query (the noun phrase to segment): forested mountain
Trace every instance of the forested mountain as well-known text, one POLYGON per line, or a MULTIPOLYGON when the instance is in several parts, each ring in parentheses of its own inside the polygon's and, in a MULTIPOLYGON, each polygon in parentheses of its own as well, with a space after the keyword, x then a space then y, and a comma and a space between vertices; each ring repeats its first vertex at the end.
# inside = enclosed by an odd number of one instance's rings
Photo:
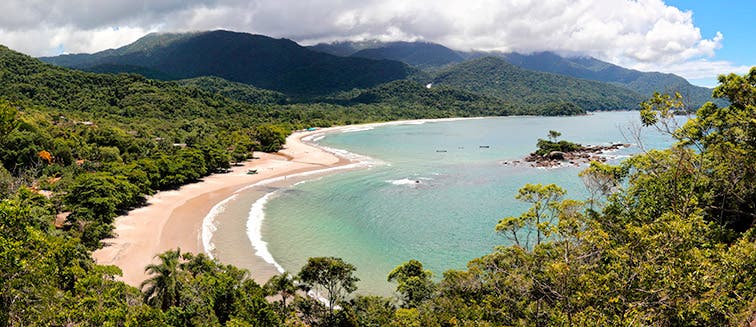
POLYGON ((322 43, 307 47, 313 50, 340 56, 345 56, 358 57, 378 60, 382 59, 400 61, 419 68, 431 68, 443 66, 448 64, 461 62, 466 59, 458 52, 436 43, 419 41, 411 42, 395 41, 397 42, 383 42, 375 40, 368 41, 344 41, 329 43, 322 43))
POLYGON ((370 60, 362 58, 345 58, 310 50, 286 39, 275 39, 265 36, 225 31, 212 31, 184 34, 152 34, 122 48, 89 55, 66 55, 42 58, 46 62, 79 69, 98 72, 131 72, 143 74, 147 77, 166 80, 191 78, 205 76, 217 76, 228 80, 252 85, 256 87, 297 95, 317 95, 355 88, 363 88, 406 77, 412 72, 411 68, 400 62, 384 60, 370 60))
POLYGON ((361 50, 379 48, 385 45, 387 43, 377 40, 367 40, 363 41, 337 41, 329 43, 320 43, 311 46, 307 46, 309 49, 338 56, 347 57, 361 50))
POLYGON ((585 110, 630 110, 638 108, 638 103, 644 99, 640 94, 620 87, 598 82, 574 78, 561 75, 526 70, 515 66, 500 58, 492 57, 486 57, 455 65, 437 72, 433 78, 433 85, 453 87, 473 92, 496 96, 506 101, 537 104, 566 102, 575 104, 585 110))
POLYGON ((336 55, 395 60, 420 68, 433 68, 449 64, 493 56, 502 58, 514 65, 528 70, 552 73, 572 77, 609 83, 638 93, 644 97, 650 97, 654 92, 669 93, 679 92, 684 97, 687 104, 691 109, 697 108, 707 101, 718 101, 718 105, 725 105, 724 100, 711 98, 711 88, 693 85, 678 75, 655 72, 644 72, 625 68, 587 56, 561 56, 552 52, 538 52, 530 54, 524 54, 513 52, 508 53, 493 51, 454 51, 439 44, 427 42, 382 42, 375 40, 371 41, 353 42, 346 41, 327 44, 323 43, 310 47, 311 49, 336 55))
MULTIPOLYGON (((548 72, 573 77, 611 83, 635 91, 646 97, 650 97, 654 92, 669 93, 679 92, 685 99, 686 103, 694 110, 707 101, 712 101, 712 89, 693 85, 683 78, 677 75, 654 72, 644 72, 625 68, 590 57, 563 57, 551 52, 540 52, 526 55, 517 53, 498 54, 507 61, 519 67, 536 71, 548 72)), ((487 56, 491 53, 480 53, 487 56)))
POLYGON ((400 61, 413 66, 421 68, 439 67, 445 65, 464 61, 464 58, 456 52, 448 48, 438 44, 426 42, 389 42, 381 45, 381 47, 364 49, 351 54, 351 57, 358 57, 379 60, 383 59, 400 61))

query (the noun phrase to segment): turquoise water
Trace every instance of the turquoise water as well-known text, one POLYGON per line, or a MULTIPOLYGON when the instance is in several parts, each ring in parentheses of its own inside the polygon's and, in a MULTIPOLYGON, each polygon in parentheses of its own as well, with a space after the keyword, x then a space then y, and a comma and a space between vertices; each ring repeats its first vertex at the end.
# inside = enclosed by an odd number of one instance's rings
MULTIPOLYGON (((337 256, 356 266, 362 293, 390 294, 393 285, 386 282, 386 275, 397 265, 410 259, 418 259, 438 277, 447 269, 463 269, 469 260, 490 253, 495 246, 508 244, 505 238, 496 234, 493 229, 500 218, 519 214, 528 207, 514 200, 517 190, 527 183, 555 183, 568 190, 568 198, 585 199, 586 193, 578 174, 584 167, 568 167, 549 169, 504 165, 503 161, 520 159, 535 150, 536 139, 545 137, 549 130, 561 131, 563 139, 586 144, 632 143, 637 145, 610 154, 617 160, 641 149, 628 131, 639 125, 638 112, 608 112, 576 117, 509 117, 383 126, 368 130, 330 134, 318 142, 323 145, 368 156, 383 162, 371 168, 334 174, 279 191, 266 205, 262 234, 274 259, 288 271, 297 272, 309 256, 337 256)), ((670 139, 647 128, 642 135, 643 145, 648 148, 661 148, 670 145, 670 139)))

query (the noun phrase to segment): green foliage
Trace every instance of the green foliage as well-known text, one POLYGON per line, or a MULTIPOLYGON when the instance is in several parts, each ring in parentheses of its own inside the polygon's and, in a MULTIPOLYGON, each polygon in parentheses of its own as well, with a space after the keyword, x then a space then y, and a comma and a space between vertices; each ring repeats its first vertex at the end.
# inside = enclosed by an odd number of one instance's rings
POLYGON ((432 273, 428 270, 423 269, 422 263, 416 260, 411 260, 398 266, 388 274, 387 280, 390 282, 397 282, 397 286, 396 290, 401 296, 403 303, 403 307, 410 308, 415 308, 424 301, 431 298, 435 289, 435 285, 432 280, 432 273))
POLYGON ((538 104, 542 105, 568 103, 582 110, 588 111, 595 110, 625 110, 637 108, 637 104, 643 100, 641 95, 623 88, 599 82, 580 79, 559 75, 524 70, 506 62, 502 59, 491 57, 487 57, 462 63, 437 72, 433 80, 434 85, 453 87, 469 91, 498 97, 509 103, 534 105, 538 104))
POLYGON ((328 308, 332 317, 334 306, 345 300, 348 295, 357 289, 356 284, 359 280, 354 274, 356 268, 352 265, 343 261, 341 258, 329 257, 317 257, 308 259, 307 263, 303 266, 298 275, 298 279, 311 290, 314 290, 316 295, 325 297, 328 302, 328 308))
POLYGON ((579 144, 563 140, 556 142, 551 141, 542 139, 537 140, 537 146, 538 148, 535 153, 541 156, 545 156, 554 151, 565 152, 565 153, 570 152, 577 151, 583 148, 581 144, 579 144))
POLYGON ((289 131, 279 126, 271 125, 260 125, 255 128, 255 134, 256 138, 260 143, 260 150, 266 152, 275 152, 283 148, 286 141, 286 137, 289 133, 289 131))
MULTIPOLYGON (((661 92, 673 94, 680 93, 685 99, 687 109, 698 108, 708 101, 712 101, 712 89, 693 85, 680 76, 656 72, 643 72, 636 70, 628 69, 589 57, 563 57, 551 52, 538 52, 530 54, 509 53, 501 55, 510 63, 525 69, 545 72, 608 83, 614 85, 620 86, 635 92, 645 97, 652 97, 654 92, 661 92)), ((717 105, 726 105, 725 101, 717 101, 717 105)))
POLYGON ((279 295, 281 299, 280 316, 287 316, 289 311, 287 304, 287 299, 294 297, 298 289, 299 289, 293 277, 287 273, 282 273, 284 274, 274 276, 269 279, 264 286, 264 288, 268 294, 275 295, 279 295))
POLYGON ((190 79, 175 81, 179 84, 186 86, 192 86, 207 92, 219 94, 223 96, 243 103, 254 104, 285 104, 287 100, 286 96, 281 93, 273 91, 256 88, 250 85, 232 82, 216 77, 198 77, 190 79))

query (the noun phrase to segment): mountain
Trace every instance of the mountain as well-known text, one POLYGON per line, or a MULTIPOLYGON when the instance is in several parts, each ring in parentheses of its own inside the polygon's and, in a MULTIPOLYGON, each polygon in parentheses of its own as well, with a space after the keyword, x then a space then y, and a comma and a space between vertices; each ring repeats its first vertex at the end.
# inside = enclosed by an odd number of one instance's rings
POLYGON ((638 103, 645 99, 642 95, 624 88, 604 83, 548 73, 525 70, 509 63, 503 59, 494 57, 486 57, 458 64, 438 72, 433 79, 433 85, 453 87, 473 92, 496 96, 510 102, 539 104, 550 103, 572 103, 585 110, 607 110, 638 109, 638 103))
MULTIPOLYGON (((656 72, 643 72, 625 68, 590 57, 563 57, 551 52, 539 52, 531 54, 507 53, 499 55, 510 63, 522 68, 531 70, 551 73, 609 83, 634 91, 648 98, 655 92, 669 93, 678 92, 684 97, 691 107, 697 108, 707 101, 712 101, 712 89, 693 85, 680 76, 656 72)), ((478 55, 487 55, 485 52, 478 55)))
POLYGON ((456 52, 448 48, 438 44, 425 42, 389 42, 380 47, 361 50, 351 55, 351 57, 358 57, 377 60, 383 59, 400 61, 420 68, 437 67, 464 61, 464 58, 456 52))
POLYGON ((330 54, 338 56, 347 57, 361 50, 368 49, 373 49, 382 47, 387 43, 377 40, 368 40, 364 41, 338 41, 330 43, 321 43, 306 47, 314 51, 330 54))
POLYGON ((391 60, 400 61, 412 66, 420 68, 427 68, 438 67, 453 63, 463 62, 465 58, 457 52, 442 45, 428 42, 383 42, 375 40, 355 42, 348 41, 336 42, 328 44, 323 43, 308 47, 313 50, 340 56, 346 56, 364 58, 376 60, 391 60))
POLYGON ((530 54, 476 51, 455 51, 438 44, 425 42, 384 42, 373 40, 371 41, 351 42, 347 41, 311 46, 310 49, 336 55, 401 61, 409 65, 424 69, 437 67, 452 63, 478 59, 491 56, 502 58, 516 66, 529 70, 551 73, 578 78, 610 83, 636 92, 647 98, 655 92, 671 93, 679 92, 692 108, 697 108, 707 101, 713 101, 721 106, 727 105, 724 100, 711 98, 712 89, 693 85, 678 75, 655 72, 644 72, 625 68, 587 56, 577 57, 561 56, 552 52, 538 52, 530 54))
POLYGON ((150 34, 125 47, 89 55, 83 54, 39 58, 48 63, 95 72, 131 72, 145 74, 146 77, 166 80, 185 79, 203 76, 217 76, 228 80, 295 95, 317 95, 355 88, 364 88, 407 77, 414 70, 405 64, 396 61, 341 57, 310 50, 290 40, 269 38, 265 36, 219 30, 215 31, 180 34, 150 34))

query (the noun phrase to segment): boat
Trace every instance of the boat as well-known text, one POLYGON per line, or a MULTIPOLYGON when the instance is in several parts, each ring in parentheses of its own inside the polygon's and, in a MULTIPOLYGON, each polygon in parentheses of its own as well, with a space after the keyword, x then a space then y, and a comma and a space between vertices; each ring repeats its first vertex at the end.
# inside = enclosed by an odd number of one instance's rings
POLYGON ((253 175, 258 173, 257 169, 249 169, 247 172, 248 175, 253 175))

